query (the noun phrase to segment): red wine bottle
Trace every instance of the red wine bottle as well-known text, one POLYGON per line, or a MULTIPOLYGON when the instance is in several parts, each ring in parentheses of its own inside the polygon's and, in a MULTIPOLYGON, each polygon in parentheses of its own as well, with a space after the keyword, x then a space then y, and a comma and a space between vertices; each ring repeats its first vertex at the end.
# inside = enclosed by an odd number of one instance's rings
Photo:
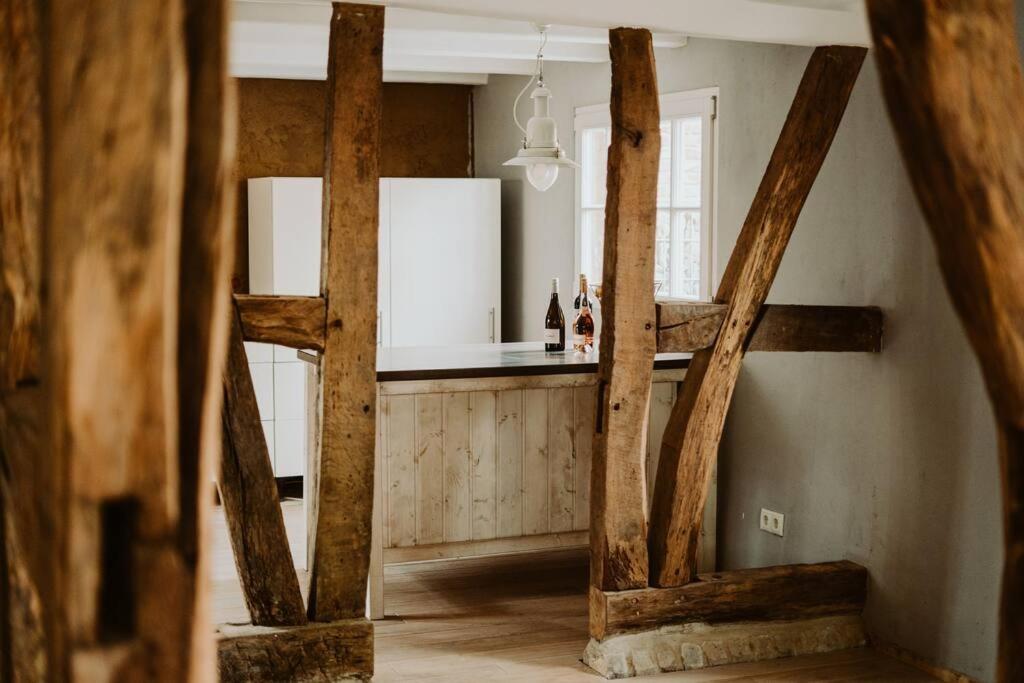
POLYGON ((558 278, 553 278, 552 283, 552 293, 545 319, 544 341, 546 352, 557 352, 565 350, 565 321, 558 297, 558 278))

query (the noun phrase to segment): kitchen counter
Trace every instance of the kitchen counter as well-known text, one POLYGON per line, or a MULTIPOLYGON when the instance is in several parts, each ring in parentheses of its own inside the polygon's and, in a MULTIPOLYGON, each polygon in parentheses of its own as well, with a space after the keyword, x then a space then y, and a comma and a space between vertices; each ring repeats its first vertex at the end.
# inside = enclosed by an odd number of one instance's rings
MULTIPOLYGON (((380 347, 377 356, 377 378, 379 382, 442 379, 523 376, 593 373, 597 371, 598 351, 582 354, 571 351, 546 353, 541 342, 521 342, 517 343, 474 344, 438 347, 380 347)), ((654 369, 686 368, 692 354, 657 354, 654 369)))

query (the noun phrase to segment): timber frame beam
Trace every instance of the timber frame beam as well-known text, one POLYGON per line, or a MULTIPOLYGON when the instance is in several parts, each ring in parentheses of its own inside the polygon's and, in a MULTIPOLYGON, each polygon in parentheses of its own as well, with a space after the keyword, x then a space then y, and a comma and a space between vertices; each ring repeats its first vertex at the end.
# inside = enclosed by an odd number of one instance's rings
POLYGON ((811 56, 763 178, 755 196, 714 301, 727 307, 714 346, 695 352, 678 398, 674 406, 663 437, 651 513, 650 540, 651 584, 662 587, 678 586, 689 582, 694 575, 701 517, 727 412, 739 373, 742 359, 800 213, 837 130, 867 50, 861 47, 817 47, 811 56))
POLYGON ((1024 497, 1024 286, 1024 121, 1024 86, 1018 52, 1013 3, 1008 0, 977 0, 973 2, 903 2, 899 0, 868 0, 868 15, 876 47, 874 51, 891 120, 917 197, 929 225, 948 292, 979 361, 996 417, 1001 468, 1005 549, 999 625, 998 681, 1024 681, 1024 497))

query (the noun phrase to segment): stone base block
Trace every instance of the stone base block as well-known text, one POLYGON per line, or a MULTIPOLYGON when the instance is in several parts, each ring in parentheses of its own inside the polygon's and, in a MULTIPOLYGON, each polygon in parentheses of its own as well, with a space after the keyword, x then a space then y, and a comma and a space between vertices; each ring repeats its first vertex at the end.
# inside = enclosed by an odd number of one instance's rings
POLYGON ((715 625, 700 623, 669 625, 650 630, 610 636, 600 641, 591 639, 584 653, 583 662, 608 679, 622 678, 660 673, 848 649, 866 645, 867 639, 860 615, 847 615, 790 621, 743 622, 715 625))

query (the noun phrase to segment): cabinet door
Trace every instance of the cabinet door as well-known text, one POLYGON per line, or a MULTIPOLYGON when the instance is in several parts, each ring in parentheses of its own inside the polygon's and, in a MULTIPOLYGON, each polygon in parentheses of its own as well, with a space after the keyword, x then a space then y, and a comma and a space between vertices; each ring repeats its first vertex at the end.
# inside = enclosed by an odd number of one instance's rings
POLYGON ((274 471, 275 477, 302 476, 305 459, 305 419, 279 419, 274 422, 275 445, 274 452, 274 471))
POLYGON ((390 182, 390 341, 392 346, 429 346, 500 341, 500 182, 488 179, 411 179, 391 178, 390 182))
POLYGON ((322 179, 318 178, 273 178, 273 289, 272 294, 318 296, 320 282, 322 179))
POLYGON ((274 373, 274 420, 295 419, 305 419, 305 372, 304 363, 300 361, 280 363, 273 363, 274 373))

